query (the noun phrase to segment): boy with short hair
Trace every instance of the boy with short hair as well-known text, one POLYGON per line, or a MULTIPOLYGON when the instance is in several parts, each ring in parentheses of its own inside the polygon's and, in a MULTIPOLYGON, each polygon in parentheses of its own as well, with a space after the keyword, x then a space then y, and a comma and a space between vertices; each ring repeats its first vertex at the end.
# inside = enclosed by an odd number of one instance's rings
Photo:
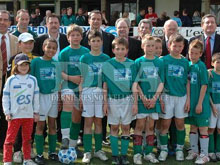
POLYGON ((128 52, 128 41, 123 38, 115 38, 112 43, 113 53, 115 54, 115 58, 113 58, 105 63, 103 67, 103 76, 104 86, 103 84, 104 92, 104 111, 108 118, 108 122, 111 126, 111 133, 110 138, 112 153, 112 164, 120 165, 120 163, 118 140, 119 126, 121 125, 122 132, 121 139, 121 164, 125 165, 130 163, 127 158, 127 153, 130 139, 129 135, 130 129, 130 125, 132 118, 132 113, 134 116, 137 112, 137 83, 133 83, 136 75, 135 66, 133 61, 125 57, 128 52), (132 97, 132 92, 134 96, 134 103, 132 97))
POLYGON ((209 93, 207 89, 208 87, 208 74, 207 69, 205 65, 200 59, 202 55, 203 51, 203 43, 197 39, 197 40, 192 41, 189 46, 189 52, 190 64, 189 62, 190 68, 189 72, 190 86, 190 103, 189 122, 191 126, 190 129, 190 142, 191 150, 186 158, 188 160, 196 159, 195 163, 198 164, 204 164, 208 162, 209 162, 208 152, 208 148, 209 140, 208 131, 210 112, 209 93), (199 155, 198 143, 198 139, 200 142, 200 153, 199 155), (198 130, 200 133, 200 135, 198 135, 198 130))
POLYGON ((47 119, 48 122, 48 137, 49 151, 48 158, 54 161, 58 161, 58 156, 56 152, 56 143, 57 139, 56 126, 56 120, 58 113, 58 100, 57 102, 58 94, 59 89, 60 91, 61 71, 58 62, 51 58, 56 54, 58 45, 56 40, 52 38, 47 38, 43 43, 42 48, 44 52, 44 56, 36 58, 31 61, 31 74, 36 77, 39 86, 40 92, 40 110, 39 112, 40 118, 37 124, 35 136, 35 140, 37 155, 35 158, 35 162, 38 164, 44 164, 44 158, 43 154, 44 148, 44 139, 43 132, 45 125, 47 119))
POLYGON ((150 36, 145 36, 142 40, 142 48, 146 54, 135 61, 136 69, 138 72, 137 77, 137 81, 139 85, 139 94, 140 98, 138 101, 138 111, 136 125, 133 138, 134 142, 134 155, 133 159, 135 164, 143 164, 141 159, 142 155, 142 140, 143 138, 142 133, 146 125, 146 144, 144 147, 144 159, 153 163, 159 163, 154 154, 153 155, 154 137, 154 124, 155 120, 158 120, 160 111, 159 97, 163 89, 164 83, 164 72, 163 63, 161 59, 155 56, 155 42, 154 37, 150 36))
MULTIPOLYGON (((63 49, 60 53, 58 58, 61 63, 62 67, 62 76, 64 80, 62 84, 61 96, 63 103, 63 110, 61 113, 61 123, 62 143, 61 148, 66 149, 69 147, 76 147, 77 141, 79 135, 81 122, 81 118, 82 110, 79 106, 79 85, 81 80, 80 73, 79 64, 79 60, 83 54, 90 52, 86 47, 80 45, 83 36, 82 29, 80 26, 74 24, 69 26, 67 30, 67 38, 70 44, 70 45, 63 49)), ((80 153, 77 148, 77 152, 78 158, 80 153)))
POLYGON ((81 76, 82 76, 81 82, 82 88, 81 96, 83 104, 83 110, 82 115, 84 118, 84 133, 83 137, 84 147, 84 155, 82 161, 84 163, 89 163, 92 157, 91 153, 92 149, 92 126, 94 122, 95 128, 94 134, 95 140, 95 149, 94 156, 104 161, 108 160, 104 151, 102 151, 102 119, 104 115, 103 112, 103 105, 102 80, 101 69, 105 61, 109 60, 110 58, 109 56, 101 52, 103 44, 103 40, 102 35, 99 31, 90 31, 88 38, 89 45, 91 46, 91 51, 83 55, 80 59, 81 76))
POLYGON ((170 37, 168 45, 170 53, 166 56, 162 57, 164 63, 165 77, 165 83, 164 85, 165 89, 165 93, 163 97, 163 102, 164 100, 165 106, 164 113, 160 113, 160 118, 162 118, 160 139, 161 147, 161 151, 158 159, 161 161, 165 161, 167 157, 168 153, 168 132, 171 122, 172 118, 175 117, 175 122, 177 129, 177 137, 176 160, 179 161, 183 161, 184 159, 183 149, 185 140, 185 131, 184 120, 188 115, 190 104, 190 97, 189 82, 187 81, 189 66, 188 60, 183 57, 181 53, 184 47, 184 38, 179 34, 175 34, 170 37))
POLYGON ((216 161, 216 158, 219 162, 220 160, 220 90, 219 92, 220 83, 219 85, 220 79, 220 53, 214 53, 212 57, 212 65, 214 68, 215 69, 211 71, 212 75, 212 77, 210 77, 209 84, 211 85, 209 85, 211 89, 210 94, 210 99, 212 111, 210 119, 209 130, 209 156, 211 160, 212 161, 216 161), (217 133, 216 140, 215 140, 214 136, 214 132, 216 127, 217 127, 217 133), (216 148, 216 153, 215 151, 216 148), (215 144, 216 141, 216 145, 215 144))
POLYGON ((161 56, 162 52, 162 40, 158 37, 154 37, 155 41, 155 55, 159 57, 161 56))

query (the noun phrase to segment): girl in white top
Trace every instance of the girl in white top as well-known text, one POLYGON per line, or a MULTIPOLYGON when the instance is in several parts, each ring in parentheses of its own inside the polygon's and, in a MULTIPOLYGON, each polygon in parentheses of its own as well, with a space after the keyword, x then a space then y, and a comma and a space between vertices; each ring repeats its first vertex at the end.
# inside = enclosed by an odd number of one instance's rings
POLYGON ((39 120, 39 90, 36 78, 28 74, 30 70, 30 64, 28 56, 24 54, 20 54, 15 57, 15 65, 13 69, 13 75, 9 77, 5 84, 3 92, 3 96, 2 100, 4 113, 8 122, 8 126, 7 135, 5 140, 4 147, 3 159, 4 165, 12 165, 12 153, 13 145, 15 141, 19 128, 22 127, 22 138, 23 144, 22 144, 24 156, 24 160, 23 165, 37 165, 31 159, 31 136, 33 129, 33 122, 39 120))

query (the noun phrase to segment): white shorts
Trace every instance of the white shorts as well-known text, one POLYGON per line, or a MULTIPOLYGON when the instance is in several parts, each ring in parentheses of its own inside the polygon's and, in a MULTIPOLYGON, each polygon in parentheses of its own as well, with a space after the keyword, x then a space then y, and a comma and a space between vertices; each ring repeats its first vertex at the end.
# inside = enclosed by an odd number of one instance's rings
POLYGON ((123 125, 127 125, 131 123, 132 119, 132 109, 133 103, 132 96, 127 96, 126 98, 120 99, 115 99, 109 98, 108 100, 109 108, 108 115, 107 119, 109 124, 115 125, 119 125, 121 123, 123 125))
POLYGON ((149 117, 154 120, 158 120, 159 118, 159 117, 158 113, 139 113, 141 114, 137 114, 136 117, 138 119, 143 119, 147 117, 149 117))
POLYGON ((219 130, 220 128, 220 104, 214 104, 215 108, 216 107, 218 111, 218 115, 216 118, 213 113, 214 112, 211 112, 211 116, 209 122, 210 120, 209 127, 210 128, 216 128, 216 125, 219 130))
POLYGON ((69 95, 73 96, 74 100, 73 99, 74 103, 74 107, 78 110, 79 110, 79 106, 80 102, 78 97, 77 97, 72 89, 62 89, 61 92, 61 98, 63 102, 64 100, 69 98, 65 97, 65 95, 69 95))
POLYGON ((184 112, 184 108, 186 101, 187 96, 186 95, 182 97, 168 95, 166 94, 165 94, 161 97, 163 97, 163 100, 165 104, 165 113, 161 113, 160 112, 159 117, 165 119, 170 119, 174 117, 180 119, 182 119, 188 117, 188 113, 184 112))
POLYGON ((103 93, 101 88, 97 87, 93 87, 91 88, 84 88, 82 92, 83 111, 82 114, 83 117, 92 117, 103 118, 104 114, 103 113, 103 93))
POLYGON ((56 93, 48 94, 44 94, 40 93, 39 96, 40 108, 39 112, 40 118, 39 120, 41 121, 45 121, 47 117, 57 118, 58 114, 58 92, 54 92, 56 93))

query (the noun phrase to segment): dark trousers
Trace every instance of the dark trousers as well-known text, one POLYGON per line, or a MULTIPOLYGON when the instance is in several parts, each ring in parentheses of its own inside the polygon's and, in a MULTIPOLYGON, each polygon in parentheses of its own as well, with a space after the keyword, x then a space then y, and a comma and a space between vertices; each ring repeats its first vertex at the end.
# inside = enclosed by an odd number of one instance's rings
POLYGON ((3 149, 3 145, 6 137, 7 127, 8 129, 8 123, 5 119, 5 116, 3 112, 2 103, 2 99, 3 89, 5 81, 5 76, 3 76, 2 79, 2 87, 0 99, 0 148, 3 149))

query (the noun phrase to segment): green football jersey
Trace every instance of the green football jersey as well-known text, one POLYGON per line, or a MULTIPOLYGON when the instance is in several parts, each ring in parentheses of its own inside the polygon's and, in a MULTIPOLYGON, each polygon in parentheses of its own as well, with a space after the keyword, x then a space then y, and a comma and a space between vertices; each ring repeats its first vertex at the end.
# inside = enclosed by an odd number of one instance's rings
POLYGON ((171 55, 167 55, 161 58, 164 64, 165 78, 164 87, 166 88, 164 89, 165 93, 169 95, 181 97, 186 95, 186 90, 188 73, 189 69, 189 63, 187 59, 183 57, 180 58, 182 59, 176 59, 171 56, 171 55))
MULTIPOLYGON (((143 56, 139 58, 135 60, 135 62, 137 73, 137 77, 136 81, 137 81, 144 94, 146 98, 151 99, 155 94, 160 83, 164 83, 164 70, 163 61, 160 59, 155 57, 154 59, 148 59, 143 56)), ((155 106, 155 108, 150 109, 146 109, 143 104, 142 100, 139 97, 138 104, 138 113, 147 113, 160 112, 160 105, 159 100, 158 98, 155 106)))
POLYGON ((212 78, 211 76, 209 80, 210 94, 214 104, 220 104, 220 75, 218 74, 213 70, 212 71, 212 78))
POLYGON ((60 63, 52 59, 50 60, 44 60, 43 57, 39 57, 34 59, 31 62, 31 75, 35 76, 38 82, 39 90, 40 88, 40 93, 45 94, 50 94, 55 92, 59 90, 60 89, 61 75, 61 69, 59 64, 60 63))
POLYGON ((104 64, 102 69, 103 81, 107 83, 108 89, 108 97, 118 99, 124 98, 132 94, 132 85, 135 79, 136 72, 135 68, 134 61, 127 58, 126 59, 124 62, 119 62, 115 59, 117 58, 113 58, 109 60, 104 64))
POLYGON ((105 61, 109 60, 110 58, 109 56, 103 53, 102 52, 99 56, 95 56, 90 53, 86 53, 88 54, 84 54, 80 59, 80 66, 81 74, 83 78, 83 82, 82 86, 83 88, 88 87, 98 87, 102 88, 103 81, 102 80, 102 67, 105 61))
MULTIPOLYGON (((90 50, 87 48, 81 45, 79 49, 74 49, 69 46, 65 48, 60 52, 60 53, 58 58, 60 63, 62 67, 62 71, 68 75, 73 76, 81 75, 79 67, 80 62, 79 61, 82 55, 88 53, 90 50)), ((76 92, 78 92, 78 85, 70 81, 63 81, 62 85, 62 89, 72 89, 76 92)))
POLYGON ((204 118, 206 118, 210 116, 211 112, 209 100, 208 80, 208 74, 207 69, 204 63, 200 60, 195 64, 194 64, 191 62, 189 63, 190 67, 189 75, 190 81, 190 116, 204 118), (202 113, 198 114, 196 114, 196 110, 195 110, 199 100, 200 94, 201 89, 202 85, 207 85, 207 90, 204 97, 202 105, 202 113))

